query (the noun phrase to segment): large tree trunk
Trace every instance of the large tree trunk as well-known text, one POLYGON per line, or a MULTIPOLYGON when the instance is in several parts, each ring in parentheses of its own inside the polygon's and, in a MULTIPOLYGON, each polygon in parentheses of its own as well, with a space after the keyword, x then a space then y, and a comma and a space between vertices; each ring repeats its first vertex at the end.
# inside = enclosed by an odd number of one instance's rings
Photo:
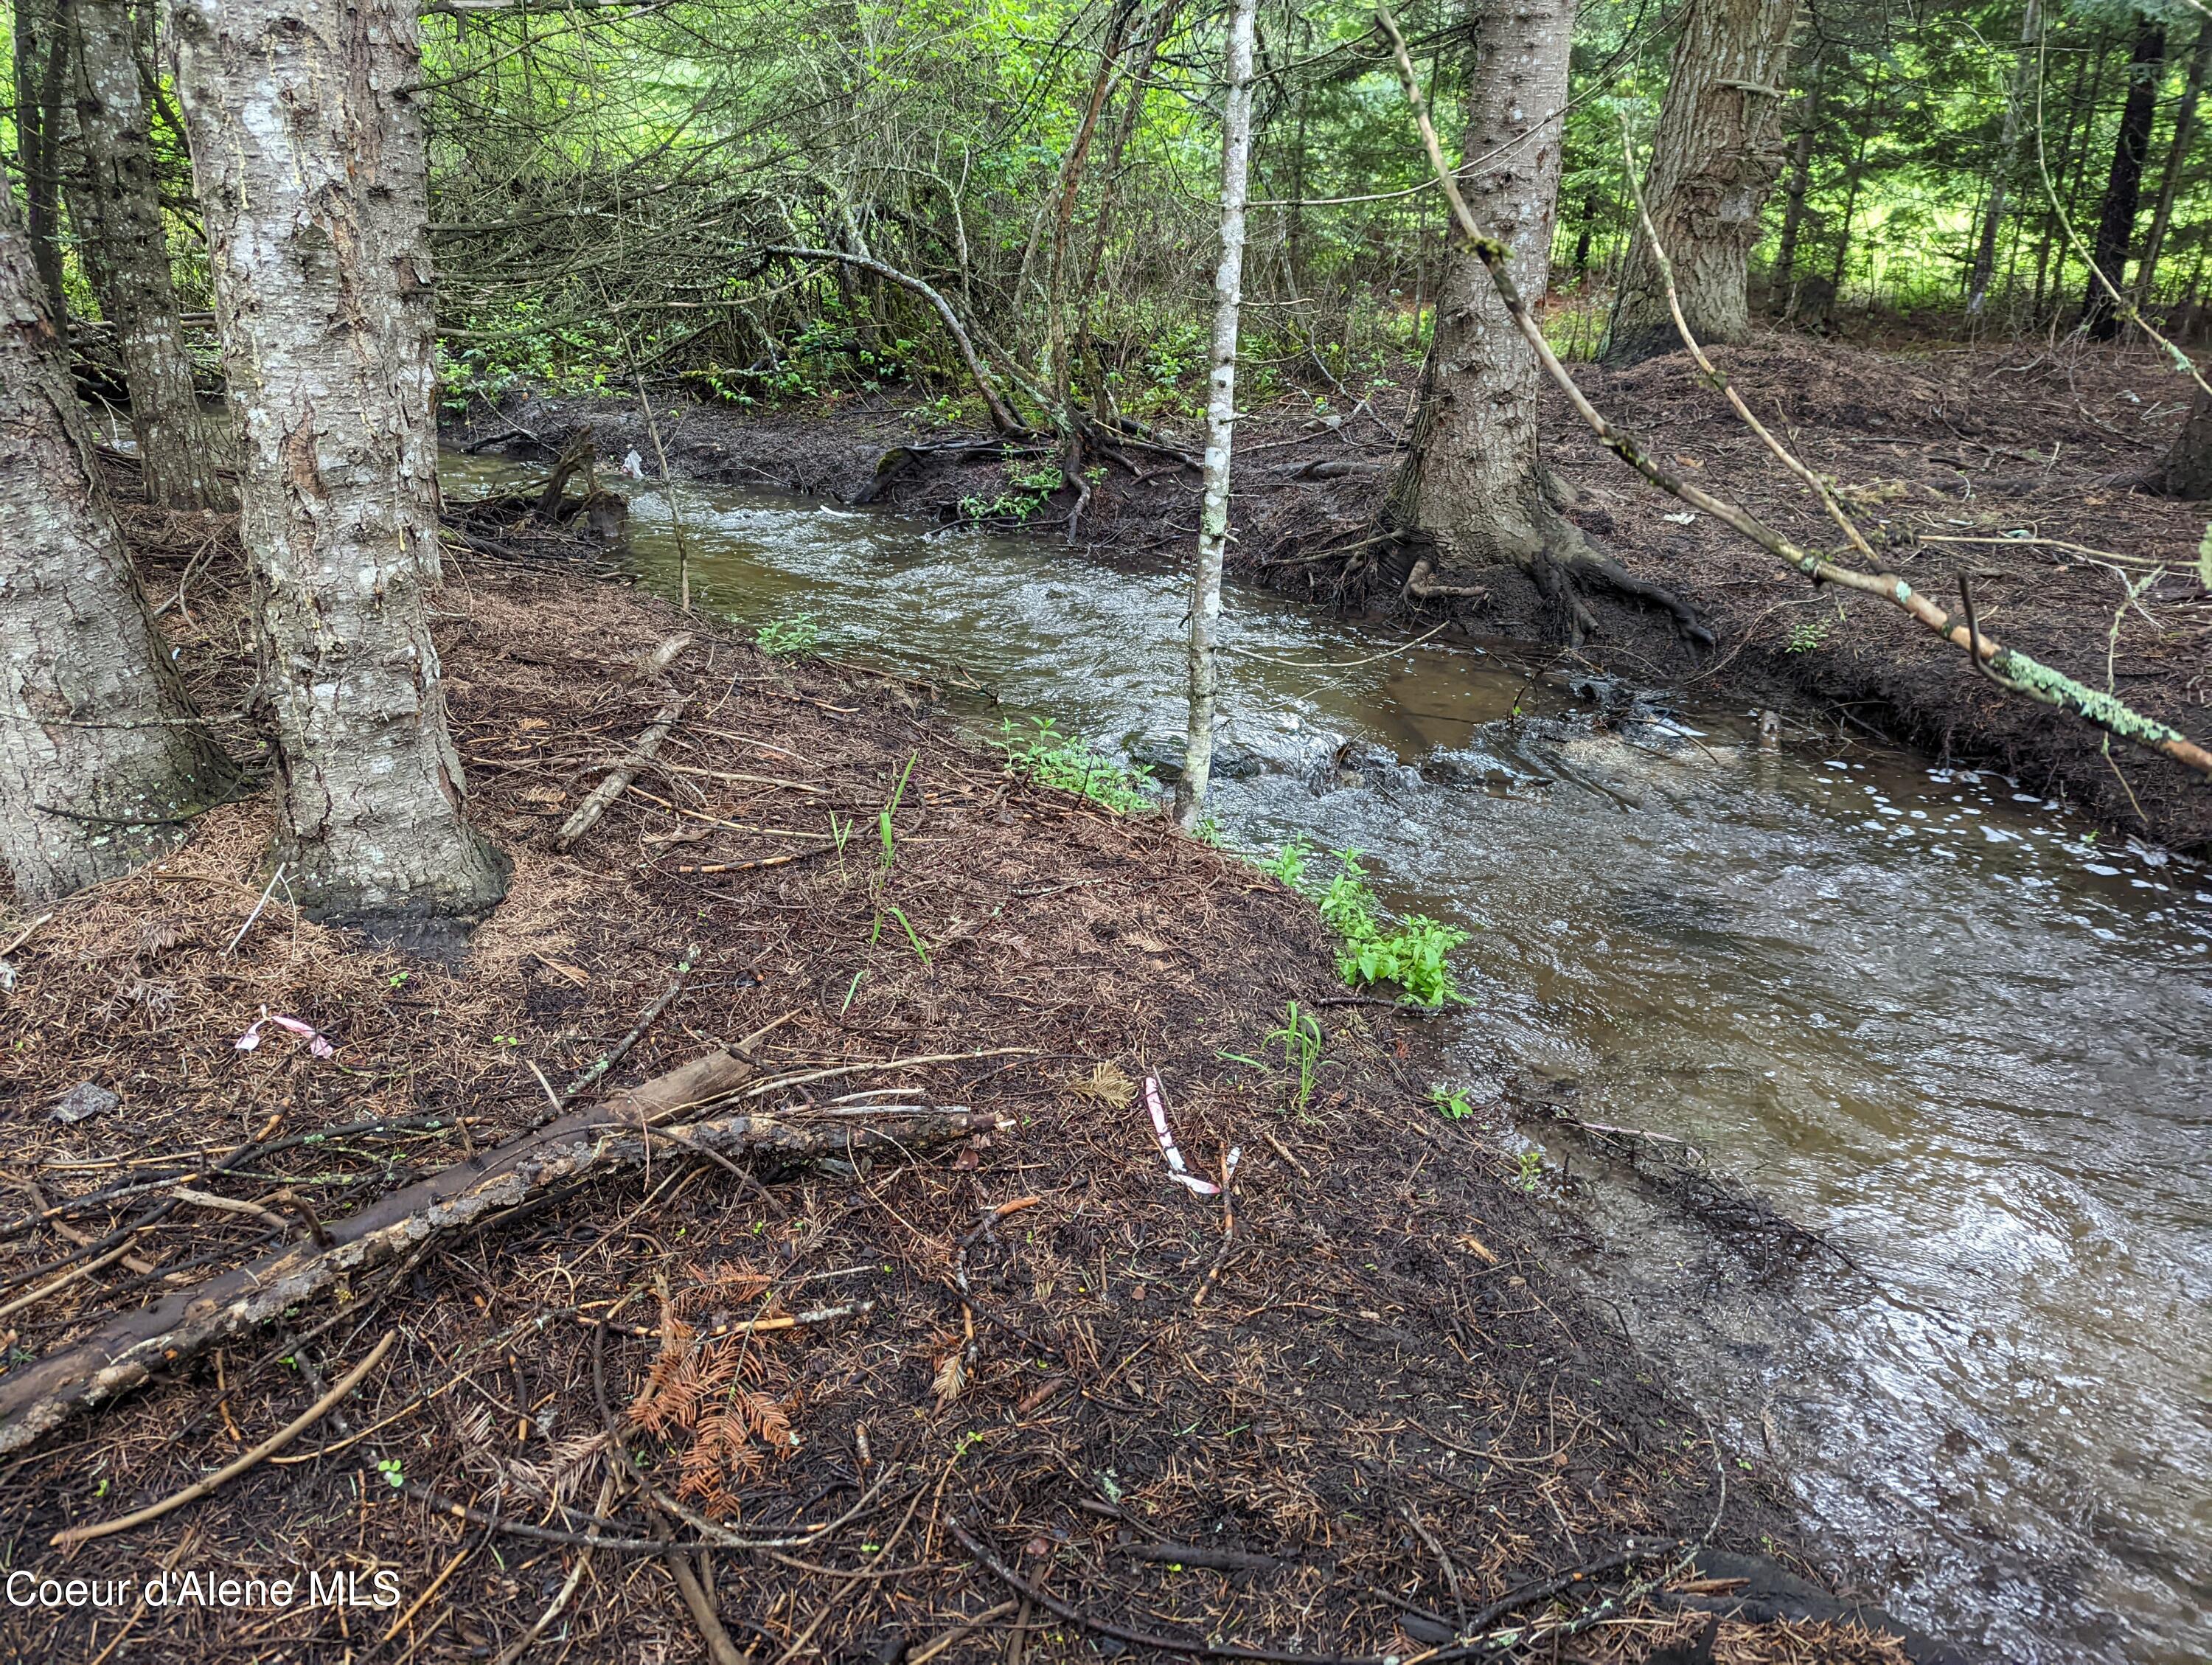
POLYGON ((2144 484, 2160 495, 2190 501, 2212 501, 2212 402, 2201 389, 2196 394, 2185 424, 2163 460, 2144 484))
POLYGON ((2186 164, 2189 149, 2195 135, 2196 118, 2209 66, 2212 68, 2212 21, 2200 25, 2190 58, 2182 98, 2176 112, 2174 128, 2161 179, 2160 189, 2150 228, 2147 232, 2134 291, 2138 306, 2148 305, 2152 298, 2157 270, 2171 222, 2179 183, 2186 164))
MULTIPOLYGON (((1455 236, 1442 273, 1431 350, 1424 368, 1410 452, 1392 485, 1385 517, 1417 550, 1403 586, 1410 601, 1480 599, 1486 587, 1467 580, 1503 567, 1519 570, 1536 586, 1570 640, 1579 643, 1597 624, 1577 593, 1577 576, 1669 609, 1690 635, 1704 634, 1679 601, 1604 561, 1550 501, 1553 484, 1538 454, 1538 415, 1544 373, 1516 327, 1481 258, 1455 236)), ((1573 0, 1531 0, 1510 8, 1475 0, 1468 23, 1471 57, 1464 154, 1481 165, 1461 174, 1462 192, 1476 222, 1508 250, 1507 271, 1516 290, 1533 304, 1548 288, 1576 6, 1573 0)))
POLYGON ((1233 0, 1227 51, 1220 224, 1221 247, 1215 279, 1215 312, 1211 346, 1206 445, 1203 459, 1203 495, 1188 623, 1187 736, 1183 769, 1173 800, 1176 819, 1186 829, 1195 825, 1208 792, 1217 688, 1215 641, 1221 611, 1222 580, 1229 531, 1231 470, 1236 415, 1235 388, 1242 298, 1253 106, 1257 0, 1233 0))
POLYGON ((243 537, 255 570, 260 650, 280 737, 287 849, 302 901, 317 916, 391 927, 479 916, 504 893, 505 862, 462 817, 463 775, 450 735, 427 610, 440 573, 425 148, 413 93, 421 76, 416 8, 405 0, 173 0, 170 39, 210 248, 228 387, 240 434, 243 537))
POLYGON ((93 450, 31 250, 9 204, 0 200, 0 854, 21 901, 46 901, 124 871, 175 845, 192 812, 222 793, 234 778, 200 726, 155 636, 116 521, 93 470, 93 450))
POLYGON ((15 0, 13 38, 17 167, 24 183, 26 228, 33 262, 53 327, 65 337, 67 323, 60 232, 61 165, 70 39, 68 0, 15 0))
MULTIPOLYGON (((1395 487, 1395 518, 1433 542, 1445 567, 1532 566, 1545 556, 1547 533, 1563 526, 1547 501, 1537 441, 1541 369, 1522 341, 1480 259, 1454 240, 1440 282, 1431 349, 1424 373, 1412 455, 1395 487)), ((1547 293, 1561 164, 1571 32, 1577 12, 1571 0, 1539 0, 1510 9, 1477 2, 1473 18, 1464 155, 1486 159, 1462 185, 1474 218, 1509 248, 1512 282, 1533 302, 1547 293)))
POLYGON ((84 165, 72 179, 71 206, 99 285, 122 360, 147 496, 154 503, 180 508, 231 507, 230 492, 216 474, 228 425, 203 410, 193 389, 191 362, 184 349, 129 6, 125 0, 75 0, 77 35, 77 111, 84 165))
MULTIPOLYGON (((1647 197, 1655 228, 1673 261, 1684 316, 1702 343, 1740 341, 1748 334, 1747 271, 1749 253, 1759 237, 1761 211, 1781 165, 1781 122, 1796 0, 1692 0, 1671 58, 1669 82, 1656 134, 1647 197)), ((1603 356, 1611 363, 1626 363, 1680 347, 1656 263, 1638 228, 1603 356)))
POLYGON ((2165 58, 2164 24, 2141 13, 2129 69, 2129 82, 2093 255, 2098 270, 2088 275, 2081 321, 2091 340, 2109 341, 2118 335, 2121 320, 2106 283, 2117 289, 2124 285, 2159 85, 2165 58))

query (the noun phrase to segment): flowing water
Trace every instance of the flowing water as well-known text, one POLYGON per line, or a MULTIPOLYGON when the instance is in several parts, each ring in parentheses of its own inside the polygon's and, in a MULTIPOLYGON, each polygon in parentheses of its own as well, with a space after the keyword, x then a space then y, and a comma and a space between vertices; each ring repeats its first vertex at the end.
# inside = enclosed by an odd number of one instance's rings
MULTIPOLYGON (((1267 593, 1231 588, 1222 738, 1249 778, 1217 781, 1215 811, 1231 842, 1268 849, 1295 836, 1363 850, 1388 900, 1471 929, 1460 963, 1477 1004, 1450 1023, 1455 1082, 1505 1104, 1544 1159, 1586 1283, 1740 1450, 1775 1462, 1829 1547, 1906 1618, 2022 1660, 2177 1662, 2212 1658, 2212 877, 2153 849, 2118 848, 2013 782, 1794 727, 1765 750, 1751 714, 1680 697, 1667 709, 1515 655, 1359 629, 1267 593), (1681 1184, 1553 1119, 1561 1105, 1575 1118, 1677 1138, 1834 1249, 1786 1256, 1729 1194, 1681 1184)), ((1051 541, 994 538, 780 496, 678 485, 696 600, 748 624, 811 613, 838 657, 941 675, 1107 750, 1180 750, 1183 582, 1075 557, 1051 541)), ((633 562, 648 586, 674 586, 667 490, 645 485, 632 501, 633 562)), ((509 472, 449 459, 455 495, 509 472)))

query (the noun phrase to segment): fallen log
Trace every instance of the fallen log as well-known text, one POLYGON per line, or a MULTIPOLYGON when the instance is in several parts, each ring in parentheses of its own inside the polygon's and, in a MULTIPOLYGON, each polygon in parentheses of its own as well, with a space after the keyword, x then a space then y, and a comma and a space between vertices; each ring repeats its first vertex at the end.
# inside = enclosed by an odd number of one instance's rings
POLYGON ((302 1303, 347 1275, 397 1258, 436 1236, 473 1225, 560 1186, 640 1165, 651 1152, 769 1156, 788 1159, 914 1148, 1011 1125, 995 1115, 957 1108, 894 1107, 861 1115, 805 1110, 793 1118, 755 1112, 661 1126, 684 1112, 706 1109, 757 1078, 753 1067, 720 1049, 668 1074, 581 1109, 392 1193, 348 1218, 328 1223, 329 1247, 306 1239, 135 1311, 110 1316, 82 1340, 0 1376, 0 1455, 24 1449, 76 1410, 97 1406, 143 1383, 156 1369, 168 1368, 302 1303))

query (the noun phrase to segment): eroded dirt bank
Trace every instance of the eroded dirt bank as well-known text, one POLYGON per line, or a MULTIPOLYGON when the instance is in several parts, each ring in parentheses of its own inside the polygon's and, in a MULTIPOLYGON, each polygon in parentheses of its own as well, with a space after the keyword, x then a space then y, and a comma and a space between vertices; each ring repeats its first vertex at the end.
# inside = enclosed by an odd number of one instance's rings
MULTIPOLYGON (((25 921, 12 908, 1 1103, 18 1212, 3 1223, 9 1369, 64 1346, 101 1314, 167 1294, 301 1235, 295 1196, 326 1222, 528 1127, 549 1094, 636 1032, 608 1084, 631 1084, 740 1042, 792 1116, 874 1094, 998 1112, 1012 1128, 933 1154, 735 1171, 679 1152, 363 1275, 10 1460, 0 1514, 8 1568, 125 1587, 109 1606, 0 1606, 5 1650, 25 1657, 202 1659, 510 1658, 545 1613, 534 1657, 698 1659, 718 1626, 736 1657, 894 1661, 1257 1646, 1281 1656, 1462 1656, 1449 1638, 1508 1626, 1556 1658, 1638 1660, 1702 1633, 1709 1607, 1746 1605, 1717 1635, 1718 1660, 1896 1660, 1901 1648, 1778 1573, 1794 1539, 1754 1468, 1723 1450, 1546 1261, 1552 1218, 1501 1182, 1501 1158, 1427 1106, 1424 1030, 1343 991, 1312 910, 1271 881, 1165 827, 1012 779, 896 685, 781 660, 581 571, 456 554, 438 634, 477 819, 515 860, 512 895, 453 967, 415 961, 297 919, 265 867, 270 813, 252 794, 205 815, 174 858, 25 921), (65 1556, 49 1538, 173 1495, 283 1426, 389 1335, 392 1349, 329 1417, 202 1500, 65 1556), (364 1606, 148 1602, 147 1579, 355 1576, 364 1606), (659 761, 569 854, 550 835, 674 693, 690 700, 659 761), (685 1603, 614 1441, 721 1539, 681 1559, 711 1623, 685 1603), (1266 1053, 1291 1000, 1323 1017, 1325 1062, 1310 1092, 1222 1056, 1266 1053), (1237 1146, 1233 1209, 1170 1182, 1139 1093, 1156 1078, 1193 1168, 1216 1176, 1237 1146), (1751 1556, 1655 1589, 1656 1539, 1751 1556), (656 642, 694 635, 665 681, 638 668, 656 642), (264 1024, 296 1018, 335 1048, 264 1024)), ((242 575, 224 524, 137 510, 132 525, 193 690, 238 757, 258 756, 242 575)))
MULTIPOLYGON (((2130 489, 2170 442, 2187 402, 2177 379, 2139 354, 2075 347, 1926 349, 1907 356, 1771 335, 1717 356, 1746 399, 1818 470, 1836 478, 1890 566, 1921 589, 1949 598, 1966 569, 1986 628, 2007 641, 2203 739, 2212 736, 2212 597, 2195 575, 2204 511, 2130 489)), ((2188 851, 2212 848, 2212 793, 2177 763, 2117 745, 2082 724, 1991 686, 1902 615, 1867 598, 1817 590, 1627 473, 1554 398, 1546 415, 1547 458, 1583 497, 1572 516, 1609 556, 1687 599, 1719 639, 1711 650, 1682 641, 1665 617, 1590 597, 1604 631, 1578 650, 1583 660, 1637 683, 1790 704, 1828 726, 1920 744, 1946 760, 1995 766, 2130 833, 2188 851)), ((662 414, 671 466, 693 477, 785 489, 1062 537, 1075 494, 1023 484, 1053 465, 1046 453, 1016 455, 884 398, 748 413, 684 404, 662 414)), ((1373 515, 1407 415, 1410 370, 1357 402, 1335 396, 1325 416, 1302 394, 1261 409, 1240 429, 1235 566, 1295 592, 1361 611, 1401 612, 1410 554, 1371 539, 1373 515)), ((1838 541, 1817 505, 1676 355, 1618 374, 1576 366, 1583 386, 1607 413, 1706 481, 1808 543, 1838 541)), ((1073 533, 1079 544, 1120 557, 1171 559, 1196 528, 1198 477, 1165 451, 1132 450, 1133 468, 1106 467, 1073 533)), ((654 452, 633 404, 555 398, 477 412, 468 441, 526 451, 589 422, 611 455, 654 452)), ((1486 599, 1443 604, 1468 631, 1556 641, 1540 597, 1516 574, 1487 574, 1486 599)))

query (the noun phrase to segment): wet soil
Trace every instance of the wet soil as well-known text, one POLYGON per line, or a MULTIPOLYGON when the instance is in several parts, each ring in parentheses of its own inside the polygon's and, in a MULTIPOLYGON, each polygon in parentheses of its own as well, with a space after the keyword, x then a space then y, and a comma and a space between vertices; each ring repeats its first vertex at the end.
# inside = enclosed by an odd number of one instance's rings
MULTIPOLYGON (((1979 617, 1999 638, 2203 739, 2212 738, 2212 597, 2196 576, 2204 511, 2136 489, 2179 428, 2188 387, 2142 352, 2075 345, 1921 346, 1906 354, 1771 333, 1715 357, 1747 401, 1814 468, 1833 477, 1887 565, 1923 590, 1949 597, 1961 569, 1972 575, 1979 617)), ((1684 641, 1668 618, 1599 593, 1588 599, 1602 627, 1579 657, 1632 681, 1814 712, 1837 726, 1925 747, 1942 761, 2000 768, 2026 789, 2068 802, 2129 833, 2186 851, 2212 849, 2212 793, 2185 769, 1991 685, 1902 615, 1872 599, 1816 588, 1629 474, 1553 398, 1544 419, 1547 459, 1580 497, 1571 514, 1607 555, 1687 599, 1719 639, 1711 650, 1684 641)), ((1166 450, 1140 448, 1107 464, 1073 527, 1073 491, 1040 493, 1018 483, 1055 460, 1042 449, 1008 457, 987 437, 880 396, 748 412, 684 404, 662 413, 662 434, 674 470, 699 479, 770 486, 1064 538, 1115 556, 1169 560, 1196 531, 1198 475, 1166 450)), ((1240 425, 1233 567, 1328 604, 1382 615, 1423 611, 1479 633, 1556 641, 1559 621, 1517 574, 1483 573, 1484 601, 1419 604, 1402 592, 1410 553, 1372 540, 1377 506, 1407 422, 1412 368, 1358 398, 1291 393, 1240 425)), ((1676 354, 1617 374, 1581 364, 1574 373, 1600 408, 1679 465, 1800 538, 1826 546, 1839 540, 1819 507, 1676 354)), ((477 415, 465 439, 521 449, 591 423, 609 455, 654 453, 633 403, 540 398, 477 415)), ((1194 430, 1169 438, 1194 453, 1194 430)))
MULTIPOLYGON (((16 1214, 0 1224, 7 1364, 61 1347, 96 1318, 243 1262, 297 1230, 292 1196, 331 1219, 518 1131, 679 981, 608 1081, 637 1082, 746 1036, 791 1106, 898 1090, 1012 1117, 1013 1129, 939 1154, 750 1172, 670 1160, 462 1234, 65 1428, 0 1471, 0 1540, 8 1568, 127 1587, 108 1605, 0 1606, 0 1652, 55 1658, 503 1659, 548 1610, 539 1657, 702 1658, 707 1646, 611 1440, 721 1532, 695 1571, 736 1651, 759 1661, 1074 1657, 1235 1642, 1293 1657, 1414 1653, 1472 1630, 1522 1626, 1486 1646, 1592 1662, 1687 1656, 1715 1601, 1745 1607, 1713 1637, 1719 1661, 1896 1661, 1904 1649, 1782 1577, 1796 1538, 1749 1458, 1723 1449, 1549 1261, 1559 1222, 1505 1182, 1510 1163, 1426 1104, 1429 1034, 1386 1006, 1345 996, 1312 910, 1275 883, 1169 828, 1015 778, 933 714, 926 686, 781 659, 594 574, 572 544, 555 563, 488 555, 546 546, 527 526, 459 526, 436 631, 475 820, 514 859, 513 892, 455 964, 427 963, 299 918, 268 869, 271 808, 253 794, 207 813, 172 858, 29 919, 0 898, 10 971, 0 1105, 16 1214), (50 1535, 167 1498, 282 1428, 388 1334, 394 1346, 346 1403, 282 1451, 182 1510, 64 1555, 50 1535), (570 854, 549 836, 667 698, 671 684, 691 700, 664 754, 570 854), (1264 1051, 1289 1000, 1332 1009, 1327 1067, 1310 1092, 1224 1057, 1264 1051), (1219 1176, 1237 1147, 1232 1208, 1170 1183, 1137 1090, 1156 1078, 1194 1168, 1219 1176), (357 1600, 148 1600, 157 1571, 167 1587, 350 1574, 357 1600), (1753 1558, 1687 1572, 1650 1540, 1753 1558), (333 1054, 286 1030, 238 1043, 267 1012, 312 1025, 333 1054), (656 642, 694 634, 665 682, 641 668, 656 642), (732 1321, 789 1313, 807 1322, 733 1340, 732 1321), (90 1260, 119 1231, 128 1258, 90 1260)), ((236 757, 265 756, 233 528, 138 507, 129 520, 188 682, 236 757)))

